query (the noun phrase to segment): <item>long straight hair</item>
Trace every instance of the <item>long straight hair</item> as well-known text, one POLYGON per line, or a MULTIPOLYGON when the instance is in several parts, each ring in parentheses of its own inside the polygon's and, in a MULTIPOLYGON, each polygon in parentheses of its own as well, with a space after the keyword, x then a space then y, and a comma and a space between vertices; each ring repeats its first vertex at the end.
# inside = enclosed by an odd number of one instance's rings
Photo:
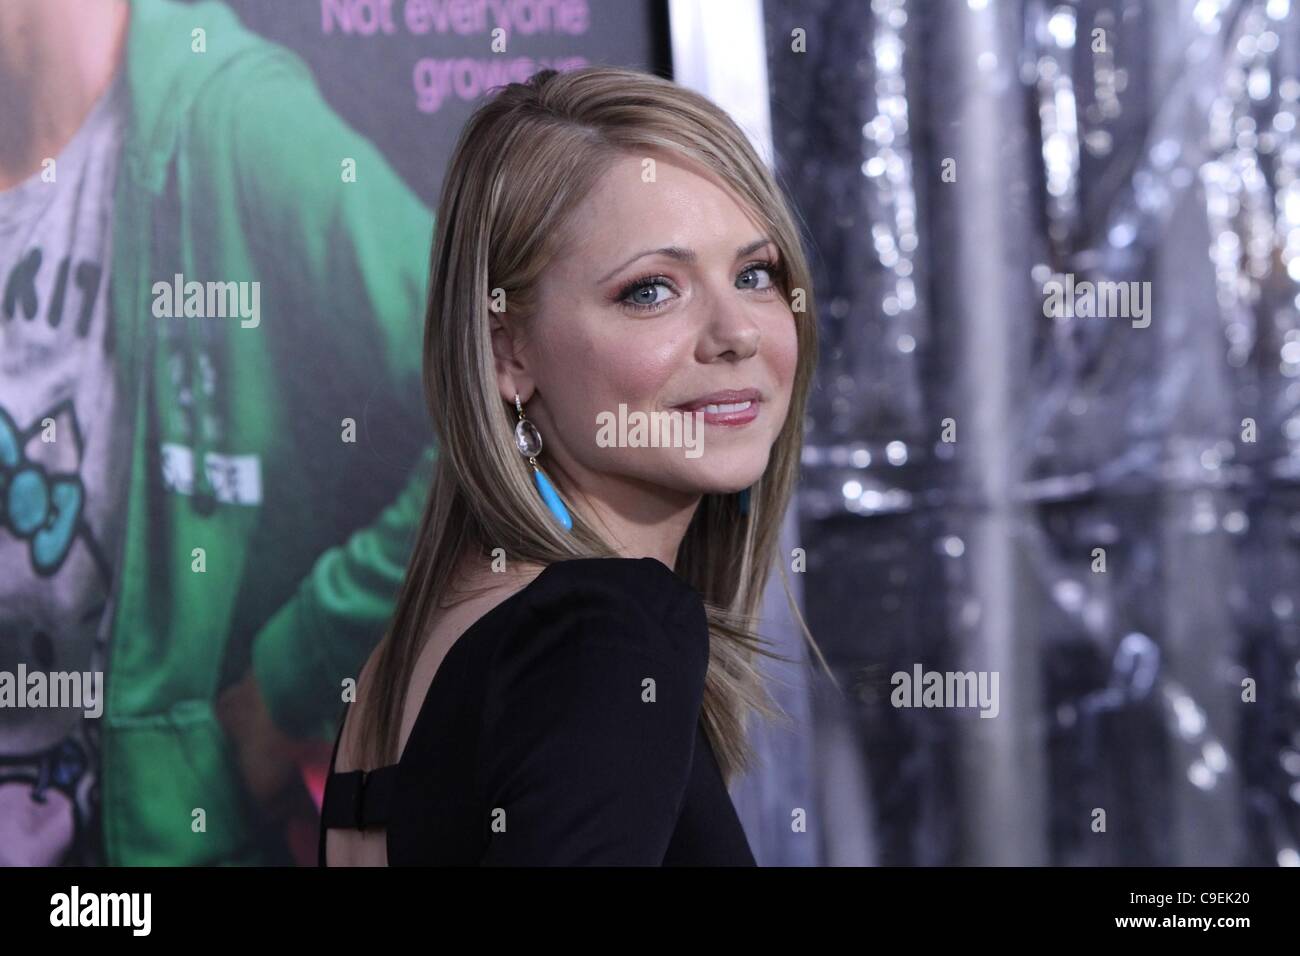
POLYGON ((524 321, 536 307, 536 286, 568 218, 614 159, 664 149, 706 166, 726 183, 779 249, 786 271, 781 288, 796 324, 798 356, 788 414, 744 515, 736 494, 704 494, 678 552, 675 572, 702 595, 709 621, 711 649, 701 716, 726 780, 746 768, 754 755, 746 734, 750 711, 788 722, 768 691, 755 655, 784 660, 755 629, 762 595, 773 563, 780 567, 787 599, 806 639, 830 674, 794 600, 777 550, 780 527, 797 478, 807 395, 816 361, 816 323, 811 278, 793 217, 779 187, 742 132, 724 111, 704 97, 653 74, 597 65, 569 72, 540 71, 527 82, 497 87, 469 120, 456 144, 437 210, 423 345, 423 376, 438 451, 434 478, 393 617, 373 660, 372 683, 359 694, 358 748, 362 767, 396 763, 407 688, 436 604, 466 554, 486 558, 499 547, 514 560, 543 565, 574 558, 619 556, 573 508, 573 532, 566 533, 542 504, 514 441, 515 410, 499 394, 490 333, 490 307, 503 291, 509 317, 524 321))

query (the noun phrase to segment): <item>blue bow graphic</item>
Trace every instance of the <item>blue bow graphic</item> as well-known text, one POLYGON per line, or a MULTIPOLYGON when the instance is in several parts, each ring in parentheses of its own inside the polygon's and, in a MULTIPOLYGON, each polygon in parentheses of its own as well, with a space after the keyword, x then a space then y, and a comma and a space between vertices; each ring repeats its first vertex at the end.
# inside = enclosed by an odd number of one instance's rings
POLYGON ((84 494, 79 477, 62 475, 48 476, 40 465, 27 459, 23 452, 19 433, 11 417, 0 408, 0 527, 7 527, 18 537, 28 541, 33 564, 39 575, 48 576, 56 572, 71 549, 82 510, 84 494))

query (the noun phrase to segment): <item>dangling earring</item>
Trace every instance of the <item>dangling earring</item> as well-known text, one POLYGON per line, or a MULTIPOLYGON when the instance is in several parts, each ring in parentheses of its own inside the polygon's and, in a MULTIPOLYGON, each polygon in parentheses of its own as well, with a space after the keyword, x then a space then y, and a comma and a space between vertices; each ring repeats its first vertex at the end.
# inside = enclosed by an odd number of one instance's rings
POLYGON ((533 423, 524 417, 522 404, 517 393, 515 403, 519 419, 515 428, 516 447, 533 468, 533 476, 541 497, 549 509, 566 531, 572 531, 572 518, 553 486, 537 465, 536 456, 542 451, 542 441, 539 431, 533 423))

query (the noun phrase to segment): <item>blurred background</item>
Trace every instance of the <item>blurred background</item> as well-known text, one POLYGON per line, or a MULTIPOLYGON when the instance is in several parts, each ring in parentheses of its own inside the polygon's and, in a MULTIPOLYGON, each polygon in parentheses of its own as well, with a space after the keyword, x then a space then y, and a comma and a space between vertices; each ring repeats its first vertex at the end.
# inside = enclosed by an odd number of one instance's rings
POLYGON ((1286 2, 962 2, 766 2, 775 154, 819 249, 818 291, 827 351, 811 416, 799 519, 810 566, 803 578, 810 628, 832 655, 850 696, 817 695, 815 779, 822 785, 826 861, 913 864, 1296 865, 1300 810, 1300 659, 1297 652, 1297 442, 1300 438, 1300 189, 1295 129, 1300 97, 1300 13, 1286 2), (996 720, 957 710, 893 708, 885 675, 924 668, 1000 673, 1001 708, 996 720), (1146 318, 1047 315, 1048 284, 1068 273, 1077 282, 1149 282, 1146 318), (816 56, 791 56, 787 38, 802 27, 816 56))
POLYGON ((0 863, 315 863, 315 813, 337 712, 337 680, 377 641, 412 516, 402 497, 423 486, 421 410, 353 383, 309 324, 273 349, 272 394, 318 409, 322 434, 362 407, 364 463, 319 506, 298 514, 301 483, 345 468, 300 419, 301 455, 290 463, 251 451, 264 428, 223 389, 249 373, 234 344, 182 337, 136 355, 128 329, 121 249, 182 247, 209 226, 189 273, 233 243, 241 256, 220 277, 293 275, 273 302, 311 317, 331 304, 327 278, 367 277, 381 354, 399 383, 419 373, 391 358, 417 349, 430 216, 458 130, 490 86, 553 67, 611 63, 656 71, 715 99, 746 131, 797 207, 814 271, 823 351, 807 419, 803 482, 782 542, 794 595, 839 684, 816 671, 775 575, 761 629, 795 660, 772 671, 792 726, 754 729, 762 762, 732 790, 760 865, 1300 865, 1300 806, 1300 12, 1285 0, 564 0, 497 5, 419 0, 78 0, 82 9, 126 8, 118 52, 81 54, 124 82, 93 95, 60 162, 87 183, 61 214, 31 164, 39 88, 21 31, 0 42, 0 238, 0 519, 0 669, 107 666, 108 706, 101 722, 0 711, 0 863), (192 47, 195 24, 219 57, 210 82, 227 84, 213 122, 269 131, 243 166, 236 224, 183 194, 189 180, 131 146, 148 91, 205 108, 193 62, 131 40, 132 33, 192 47), (277 168, 276 125, 362 158, 358 204, 311 219, 320 196, 310 171, 277 168), (280 730, 317 746, 266 750, 268 762, 292 752, 299 800, 271 815, 245 776, 263 738, 237 691, 251 671, 280 730), (894 677, 923 672, 997 674, 997 710, 898 706, 894 677), (239 565, 200 592, 132 550, 132 526, 187 560, 200 528, 239 551, 239 565), (115 282, 87 286, 81 326, 58 322, 69 271, 48 244, 94 242, 89 255, 115 282), (137 394, 143 416, 94 424, 99 400, 77 390, 106 376, 124 397, 145 374, 176 385, 176 400, 137 394), (248 69, 271 42, 302 64, 291 117, 248 69), (312 523, 318 534, 289 553, 228 514, 243 507, 312 523), (48 411, 80 409, 78 454, 68 461, 35 442, 48 411), (117 219, 135 181, 153 197, 181 190, 176 221, 117 219), (14 490, 33 466, 84 496, 50 494, 31 521, 14 490), (1133 295, 1120 313, 1083 307, 1075 289, 1122 287, 1133 295), (32 535, 71 513, 78 522, 51 561, 32 535), (302 199, 262 224, 256 188, 302 199), (223 833, 194 842, 188 814, 202 803, 223 833), (348 257, 333 260, 310 237, 341 228, 348 257), (507 52, 490 47, 503 10, 512 16, 507 52), (40 355, 74 355, 53 378, 40 372, 40 355), (122 577, 156 584, 126 593, 122 577))

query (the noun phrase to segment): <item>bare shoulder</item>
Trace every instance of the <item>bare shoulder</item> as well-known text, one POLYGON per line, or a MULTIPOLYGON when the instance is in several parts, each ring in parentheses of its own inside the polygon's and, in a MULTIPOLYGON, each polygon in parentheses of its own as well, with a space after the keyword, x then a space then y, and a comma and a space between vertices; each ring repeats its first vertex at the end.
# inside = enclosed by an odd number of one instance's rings
MULTIPOLYGON (((355 757, 360 752, 360 733, 359 729, 361 714, 359 706, 354 702, 348 706, 335 762, 335 771, 340 773, 362 768, 355 757)), ((380 649, 376 648, 368 657, 357 678, 355 693, 357 702, 370 699, 369 692, 373 677, 375 663, 380 649)))
MULTIPOLYGON (((476 621, 514 593, 525 587, 545 569, 544 565, 512 562, 507 570, 496 572, 485 562, 462 561, 445 593, 440 595, 430 616, 423 626, 414 665, 405 676, 406 695, 399 733, 398 753, 403 751, 406 741, 436 673, 451 647, 476 621)), ((380 650, 378 646, 369 656, 357 679, 357 705, 350 707, 336 762, 336 770, 364 769, 357 758, 360 753, 360 719, 363 702, 377 700, 374 684, 378 677, 376 670, 380 650)))

